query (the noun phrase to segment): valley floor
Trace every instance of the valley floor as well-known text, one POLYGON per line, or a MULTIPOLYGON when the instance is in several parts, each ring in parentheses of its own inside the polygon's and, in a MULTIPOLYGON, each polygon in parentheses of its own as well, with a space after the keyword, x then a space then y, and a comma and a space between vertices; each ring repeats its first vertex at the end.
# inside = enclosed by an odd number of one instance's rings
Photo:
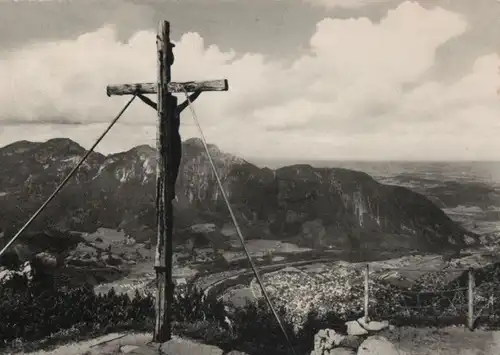
MULTIPOLYGON (((421 329, 405 327, 386 331, 383 335, 393 343, 400 352, 409 355, 500 355, 500 331, 477 330, 473 332, 461 327, 453 327, 438 329, 425 328, 421 329)), ((25 354, 40 355, 76 355, 119 354, 123 353, 148 355, 153 354, 158 354, 158 345, 150 344, 151 334, 141 333, 120 334, 116 333, 94 339, 62 346, 50 351, 39 351, 25 354)), ((215 353, 214 348, 200 345, 198 350, 191 346, 186 348, 186 352, 179 351, 176 355, 190 355, 210 353, 215 353)))

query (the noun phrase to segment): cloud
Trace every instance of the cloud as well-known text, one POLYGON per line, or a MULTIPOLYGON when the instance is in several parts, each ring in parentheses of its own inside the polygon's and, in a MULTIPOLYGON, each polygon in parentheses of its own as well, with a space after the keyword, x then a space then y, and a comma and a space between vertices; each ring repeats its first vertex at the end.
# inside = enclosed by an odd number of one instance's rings
MULTIPOLYGON (((493 54, 478 58, 474 66, 457 82, 445 83, 423 79, 435 63, 436 52, 441 45, 465 32, 468 25, 460 15, 438 8, 426 9, 413 2, 404 2, 376 24, 365 18, 337 19, 327 18, 319 22, 310 40, 308 53, 294 59, 292 63, 271 60, 258 53, 223 52, 215 45, 207 45, 198 33, 185 33, 176 44, 176 61, 173 70, 175 81, 228 78, 230 87, 229 92, 203 93, 194 106, 208 139, 225 150, 245 156, 327 159, 489 159, 497 156, 500 146, 495 138, 500 130, 498 120, 500 109, 496 93, 498 56, 493 54)), ((108 26, 72 40, 42 43, 2 55, 0 61, 0 118, 4 123, 0 145, 21 139, 42 140, 57 136, 67 136, 89 147, 128 98, 105 96, 105 86, 111 83, 154 81, 156 73, 155 32, 138 32, 126 43, 117 42, 114 27, 108 26), (13 125, 14 121, 31 122, 28 133, 26 125, 13 125)), ((112 152, 127 149, 136 144, 154 144, 156 113, 140 101, 134 103, 121 121, 100 146, 101 151, 112 152)), ((188 109, 182 116, 182 133, 185 138, 198 135, 188 109)))
POLYGON ((328 9, 339 8, 353 9, 358 8, 369 5, 379 3, 387 2, 390 0, 305 0, 306 2, 316 6, 324 7, 328 9))

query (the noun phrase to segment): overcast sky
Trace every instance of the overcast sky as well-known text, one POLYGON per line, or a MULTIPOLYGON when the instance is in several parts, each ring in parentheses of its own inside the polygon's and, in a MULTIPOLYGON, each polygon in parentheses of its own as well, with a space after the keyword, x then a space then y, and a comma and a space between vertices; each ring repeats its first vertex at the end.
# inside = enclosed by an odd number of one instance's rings
MULTIPOLYGON (((500 158, 500 99, 499 95, 500 2, 493 0, 429 0, 411 1, 389 0, 101 0, 68 0, 64 1, 0 1, 0 146, 19 140, 43 141, 55 137, 69 137, 88 148, 126 101, 127 97, 106 97, 105 86, 112 83, 156 81, 155 35, 158 21, 163 19, 171 21, 173 42, 177 43, 173 79, 177 81, 228 78, 230 92, 203 93, 194 106, 208 140, 226 151, 249 158, 419 160, 435 159, 496 160, 500 158)), ((138 100, 96 150, 106 153, 117 152, 141 144, 155 144, 156 113, 138 100)), ((198 135, 190 113, 187 109, 182 116, 182 136, 186 138, 198 135)))

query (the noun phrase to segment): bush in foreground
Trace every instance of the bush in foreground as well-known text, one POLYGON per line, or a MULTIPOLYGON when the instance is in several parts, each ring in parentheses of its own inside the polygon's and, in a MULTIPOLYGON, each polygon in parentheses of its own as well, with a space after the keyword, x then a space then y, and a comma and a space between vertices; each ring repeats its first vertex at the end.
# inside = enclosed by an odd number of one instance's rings
POLYGON ((132 299, 125 295, 116 295, 113 290, 106 295, 96 295, 91 287, 72 288, 65 292, 50 285, 35 281, 31 284, 24 276, 17 276, 8 285, 0 286, 0 344, 5 345, 19 338, 29 342, 39 340, 65 330, 76 329, 80 332, 103 333, 113 327, 122 327, 147 328, 147 324, 151 322, 154 311, 152 299, 138 295, 132 299))

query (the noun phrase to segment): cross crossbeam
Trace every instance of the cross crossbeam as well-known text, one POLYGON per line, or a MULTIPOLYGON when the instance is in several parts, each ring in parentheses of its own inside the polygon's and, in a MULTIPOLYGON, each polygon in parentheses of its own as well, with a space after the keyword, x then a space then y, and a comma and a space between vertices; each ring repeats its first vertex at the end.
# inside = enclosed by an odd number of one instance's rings
POLYGON ((189 97, 191 102, 195 100, 202 91, 228 91, 228 81, 224 79, 207 81, 171 82, 171 67, 174 62, 173 45, 170 40, 170 25, 166 20, 159 23, 157 39, 157 83, 138 83, 114 85, 108 85, 106 91, 108 96, 137 95, 145 103, 157 110, 158 116, 157 129, 157 198, 156 202, 157 216, 157 241, 155 258, 156 284, 157 290, 155 307, 156 311, 156 323, 153 340, 157 342, 164 342, 170 340, 171 336, 172 306, 174 286, 172 276, 173 247, 172 243, 173 229, 173 208, 172 201, 175 197, 175 185, 180 163, 182 146, 179 130, 180 112, 189 104, 188 100, 177 106, 177 98, 171 94, 176 93, 195 92, 189 97), (147 94, 157 94, 157 104, 143 95, 147 94))
MULTIPOLYGON (((195 92, 198 91, 228 91, 228 81, 224 79, 224 80, 199 81, 181 82, 171 82, 167 84, 168 92, 173 93, 195 92)), ((114 96, 129 95, 137 93, 140 94, 157 94, 158 88, 158 83, 136 83, 134 84, 130 84, 108 85, 106 91, 108 96, 114 96)))

